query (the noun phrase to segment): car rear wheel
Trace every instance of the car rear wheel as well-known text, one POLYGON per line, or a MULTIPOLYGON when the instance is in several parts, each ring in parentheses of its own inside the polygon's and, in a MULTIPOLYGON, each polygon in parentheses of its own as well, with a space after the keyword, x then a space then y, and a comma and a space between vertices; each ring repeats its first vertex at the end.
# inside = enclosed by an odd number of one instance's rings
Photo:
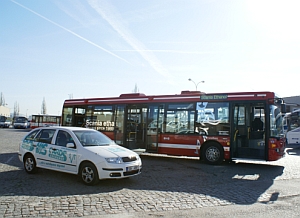
POLYGON ((24 159, 23 164, 24 162, 24 168, 27 173, 32 174, 36 172, 37 171, 36 162, 33 156, 34 155, 28 154, 24 157, 24 159))
POLYGON ((96 167, 91 163, 84 163, 81 168, 79 174, 81 179, 84 184, 89 185, 94 185, 98 183, 99 181, 98 173, 96 167))

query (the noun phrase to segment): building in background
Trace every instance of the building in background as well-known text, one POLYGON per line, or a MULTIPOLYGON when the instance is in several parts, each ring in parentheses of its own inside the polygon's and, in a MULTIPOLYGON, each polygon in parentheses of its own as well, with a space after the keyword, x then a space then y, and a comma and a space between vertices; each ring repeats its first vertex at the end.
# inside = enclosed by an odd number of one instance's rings
POLYGON ((286 112, 292 112, 296 110, 300 109, 300 96, 292 96, 290 97, 285 97, 283 98, 286 105, 286 112))
POLYGON ((0 106, 0 114, 1 116, 10 117, 10 109, 9 108, 4 106, 0 106))

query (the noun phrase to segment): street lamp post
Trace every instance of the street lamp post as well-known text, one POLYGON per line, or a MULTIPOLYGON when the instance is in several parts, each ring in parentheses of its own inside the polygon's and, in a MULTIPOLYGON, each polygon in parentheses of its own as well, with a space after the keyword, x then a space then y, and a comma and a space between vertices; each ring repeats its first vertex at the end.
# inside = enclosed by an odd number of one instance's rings
POLYGON ((206 81, 201 81, 197 83, 196 83, 190 78, 187 80, 193 82, 196 88, 196 92, 197 90, 197 88, 200 83, 204 83, 206 81))

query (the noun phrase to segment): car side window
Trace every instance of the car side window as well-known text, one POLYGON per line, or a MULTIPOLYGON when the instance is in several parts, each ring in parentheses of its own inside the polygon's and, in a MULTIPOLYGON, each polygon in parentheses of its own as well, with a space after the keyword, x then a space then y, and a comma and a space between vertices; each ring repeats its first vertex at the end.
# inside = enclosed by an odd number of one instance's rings
POLYGON ((39 142, 48 143, 46 144, 51 144, 52 139, 55 132, 55 130, 51 129, 44 129, 40 131, 37 136, 35 140, 39 142))
POLYGON ((30 133, 30 134, 26 136, 25 140, 34 140, 34 139, 36 135, 39 131, 40 130, 36 130, 30 133))
POLYGON ((70 134, 68 132, 61 130, 60 129, 57 135, 55 144, 59 146, 67 147, 66 146, 66 144, 69 143, 74 143, 74 141, 70 134))

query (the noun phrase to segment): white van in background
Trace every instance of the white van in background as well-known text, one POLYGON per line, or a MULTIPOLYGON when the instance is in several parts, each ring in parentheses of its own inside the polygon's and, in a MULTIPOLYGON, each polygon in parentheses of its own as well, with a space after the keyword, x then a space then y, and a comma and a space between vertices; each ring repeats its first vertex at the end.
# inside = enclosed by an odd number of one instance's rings
POLYGON ((18 117, 14 117, 13 122, 13 127, 16 129, 21 128, 26 129, 30 127, 30 124, 27 118, 22 116, 16 116, 18 117))
POLYGON ((300 127, 297 128, 292 130, 291 130, 286 133, 286 139, 288 144, 299 144, 300 142, 300 127))

